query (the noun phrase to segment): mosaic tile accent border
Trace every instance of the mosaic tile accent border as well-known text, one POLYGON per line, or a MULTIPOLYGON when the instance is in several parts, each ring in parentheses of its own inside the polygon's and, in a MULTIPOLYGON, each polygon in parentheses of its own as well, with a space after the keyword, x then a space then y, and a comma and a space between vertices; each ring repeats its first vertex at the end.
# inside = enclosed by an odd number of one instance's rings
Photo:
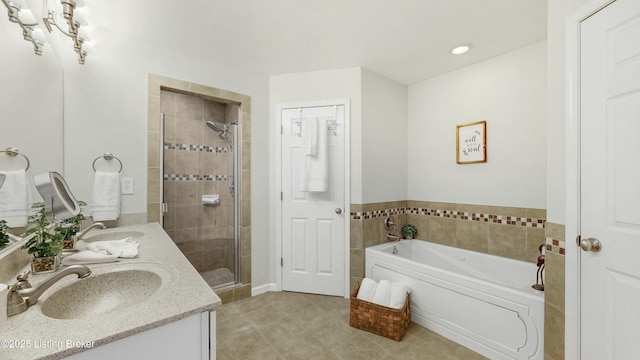
POLYGON ((233 177, 230 175, 218 175, 202 174, 204 175, 198 174, 163 174, 163 181, 201 181, 199 180, 207 181, 231 181, 233 177))
POLYGON ((352 212, 351 215, 352 219, 356 220, 363 219, 368 219, 373 218, 384 217, 392 215, 404 214, 406 208, 394 208, 390 209, 378 210, 366 212, 352 212))
POLYGON ((193 151, 197 151, 215 153, 227 153, 232 152, 231 148, 208 146, 203 145, 185 144, 180 144, 164 143, 163 148, 166 150, 170 150, 193 151))
POLYGON ((397 208, 364 212, 352 212, 350 217, 354 220, 368 219, 382 217, 399 214, 418 214, 428 216, 444 217, 472 221, 487 222, 499 224, 512 225, 535 228, 544 228, 546 221, 545 219, 529 218, 523 217, 502 215, 464 212, 453 210, 447 210, 424 208, 397 208))
POLYGON ((557 240, 549 237, 545 237, 546 252, 547 251, 555 253, 562 255, 565 255, 566 246, 565 241, 557 240))

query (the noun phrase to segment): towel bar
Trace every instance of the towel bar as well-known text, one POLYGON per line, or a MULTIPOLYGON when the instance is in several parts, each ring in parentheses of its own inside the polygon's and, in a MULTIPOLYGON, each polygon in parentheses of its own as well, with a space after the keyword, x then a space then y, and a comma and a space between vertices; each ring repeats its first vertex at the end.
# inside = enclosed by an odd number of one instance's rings
POLYGON ((102 155, 95 158, 92 164, 92 166, 95 173, 96 169, 95 164, 100 158, 104 158, 104 159, 109 161, 114 159, 117 160, 120 166, 118 173, 122 173, 121 172, 123 168, 123 165, 121 160, 112 154, 107 152, 102 155))
POLYGON ((18 155, 22 156, 26 161, 26 166, 25 171, 29 169, 30 165, 30 161, 28 157, 24 154, 20 153, 18 149, 13 147, 8 147, 8 148, 4 150, 0 150, 0 153, 5 153, 9 156, 14 157, 18 155))

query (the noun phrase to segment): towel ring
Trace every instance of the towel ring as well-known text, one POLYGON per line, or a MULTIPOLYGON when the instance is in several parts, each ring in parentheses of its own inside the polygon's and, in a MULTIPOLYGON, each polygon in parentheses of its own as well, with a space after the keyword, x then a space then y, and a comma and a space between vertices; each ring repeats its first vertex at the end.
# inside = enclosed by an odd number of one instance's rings
POLYGON ((0 151, 0 153, 5 153, 9 156, 14 157, 18 155, 22 156, 26 161, 26 164, 25 171, 29 169, 30 167, 30 162, 29 158, 25 155, 21 153, 20 153, 18 149, 13 147, 9 147, 9 148, 0 151))
POLYGON ((123 165, 120 159, 110 153, 105 153, 101 156, 97 156, 99 157, 95 158, 92 164, 92 166, 95 173, 96 171, 95 163, 101 158, 105 158, 103 159, 110 161, 114 159, 117 160, 120 166, 118 173, 122 173, 121 172, 123 168, 123 165))

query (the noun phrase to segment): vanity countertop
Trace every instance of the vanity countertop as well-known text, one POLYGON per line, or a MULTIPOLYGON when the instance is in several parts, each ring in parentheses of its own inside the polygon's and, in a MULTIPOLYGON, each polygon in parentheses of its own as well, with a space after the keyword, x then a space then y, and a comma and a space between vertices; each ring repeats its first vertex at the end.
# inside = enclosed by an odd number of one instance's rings
MULTIPOLYGON (((159 289, 145 301, 83 319, 54 319, 43 314, 42 305, 56 290, 77 281, 85 281, 72 274, 64 278, 43 293, 39 301, 25 312, 8 318, 6 328, 0 332, 0 359, 58 359, 84 351, 83 344, 93 347, 105 344, 200 313, 211 310, 222 304, 221 300, 202 278, 160 226, 156 224, 137 225, 92 231, 87 234, 87 242, 109 233, 128 235, 133 234, 134 240, 140 243, 139 256, 133 259, 122 259, 118 262, 92 265, 87 265, 92 271, 92 275, 86 278, 124 269, 150 270, 161 276, 163 282, 159 289)), ((53 274, 30 275, 29 281, 35 286, 53 274)), ((70 302, 83 300, 69 298, 70 302)))

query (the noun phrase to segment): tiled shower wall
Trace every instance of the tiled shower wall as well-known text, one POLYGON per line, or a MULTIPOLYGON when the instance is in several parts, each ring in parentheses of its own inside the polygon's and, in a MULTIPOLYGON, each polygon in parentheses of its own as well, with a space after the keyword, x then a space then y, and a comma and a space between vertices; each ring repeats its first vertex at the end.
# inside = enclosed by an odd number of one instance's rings
POLYGON ((168 210, 164 215, 164 227, 166 231, 197 270, 203 272, 224 268, 234 271, 235 264, 234 225, 234 200, 229 191, 233 176, 233 154, 228 143, 206 126, 205 121, 210 120, 223 123, 230 118, 229 112, 234 106, 201 98, 191 95, 165 91, 161 91, 161 111, 165 114, 164 159, 164 201, 168 206, 168 210), (207 194, 216 194, 220 196, 220 203, 215 205, 203 205, 202 196, 207 194))
POLYGON ((545 244, 545 232, 546 210, 538 209, 460 204, 422 201, 401 201, 369 204, 351 204, 351 288, 364 277, 364 248, 386 242, 386 233, 399 235, 403 225, 407 223, 415 225, 418 230, 416 238, 475 251, 511 258, 532 262, 536 262, 539 255, 539 246, 545 244), (386 231, 383 224, 384 218, 388 215, 393 215, 397 223, 395 230, 386 231))

